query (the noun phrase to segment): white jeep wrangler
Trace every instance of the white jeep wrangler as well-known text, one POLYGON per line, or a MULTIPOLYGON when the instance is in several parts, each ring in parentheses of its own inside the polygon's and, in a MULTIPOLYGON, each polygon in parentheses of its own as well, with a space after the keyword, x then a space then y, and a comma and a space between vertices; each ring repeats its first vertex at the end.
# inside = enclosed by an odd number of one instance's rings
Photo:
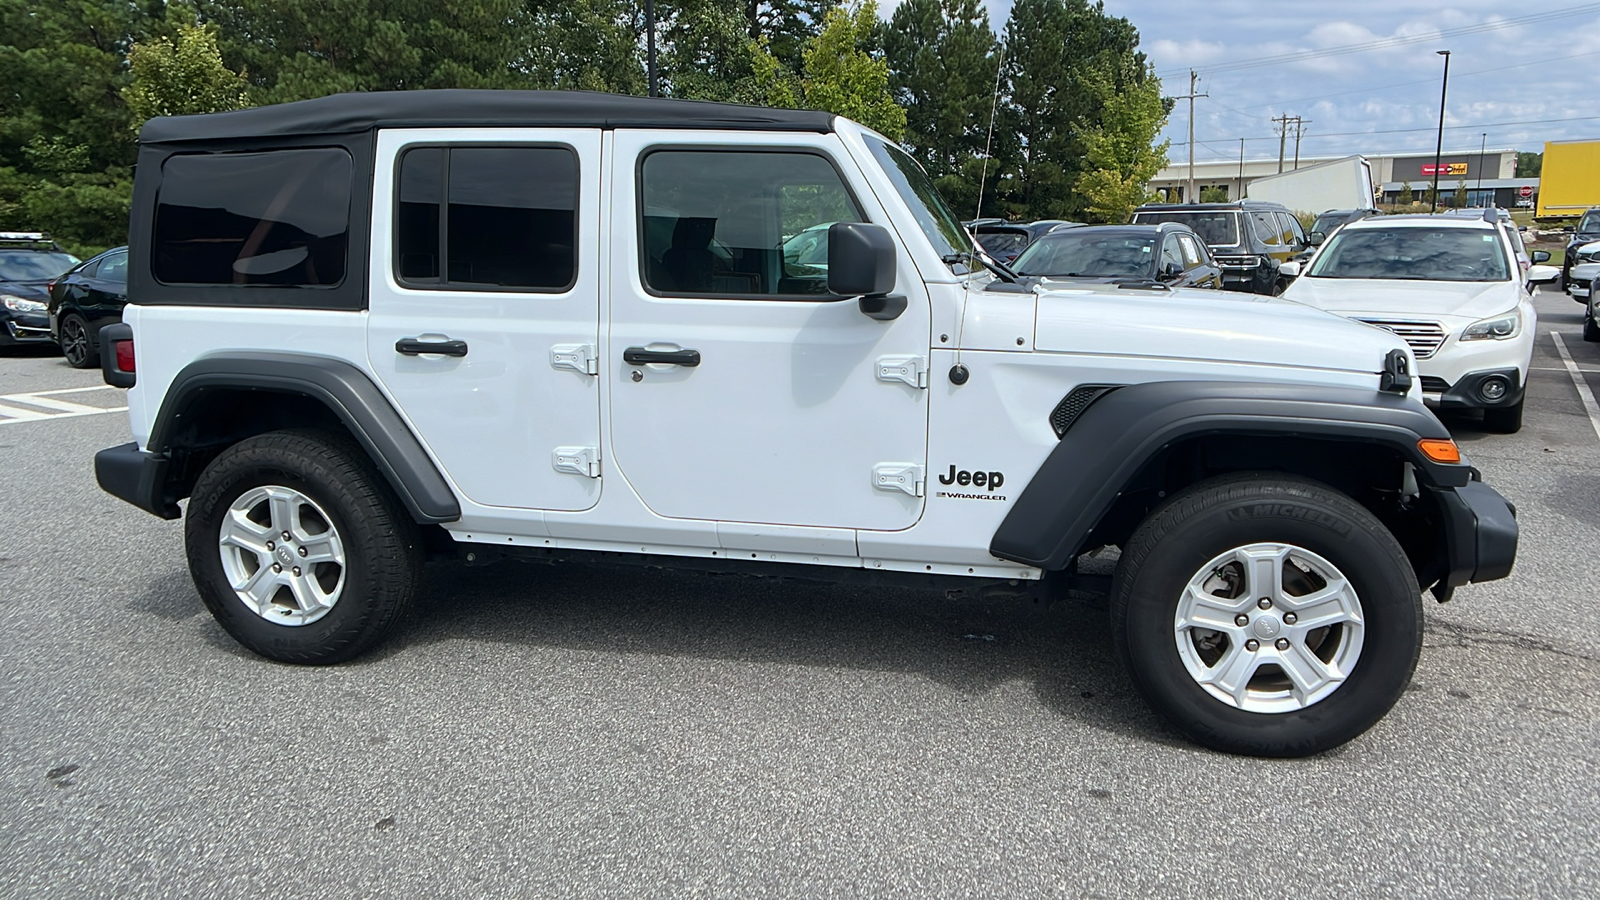
POLYGON ((578 93, 425 91, 345 95, 261 109, 150 121, 142 131, 132 217, 128 309, 102 336, 107 381, 126 388, 134 442, 96 455, 97 479, 108 492, 167 519, 187 497, 187 557, 197 590, 221 625, 249 649, 283 662, 337 663, 381 640, 412 601, 426 549, 459 547, 468 561, 511 555, 641 562, 727 571, 1008 589, 1075 583, 1079 555, 1111 544, 1122 551, 1110 592, 1114 638, 1139 689, 1175 726, 1208 747, 1266 755, 1312 754, 1351 739, 1382 717, 1405 689, 1422 645, 1421 594, 1508 575, 1517 547, 1514 513, 1464 460, 1411 381, 1411 355, 1393 334, 1291 303, 1247 295, 1122 288, 1030 292, 978 251, 917 164, 892 142, 834 115, 578 93))

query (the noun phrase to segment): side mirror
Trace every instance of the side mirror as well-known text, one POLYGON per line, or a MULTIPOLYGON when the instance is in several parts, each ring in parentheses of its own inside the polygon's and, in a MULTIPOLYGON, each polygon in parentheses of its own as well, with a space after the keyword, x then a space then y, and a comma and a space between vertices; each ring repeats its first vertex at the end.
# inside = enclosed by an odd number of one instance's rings
MULTIPOLYGON (((1526 277, 1527 283, 1531 285, 1553 283, 1560 275, 1560 270, 1553 266, 1536 264, 1530 267, 1526 277)), ((1548 260, 1548 253, 1544 254, 1548 260)))
POLYGON ((1299 277, 1301 266, 1300 262, 1294 260, 1290 260, 1281 264, 1279 268, 1279 274, 1284 277, 1291 278, 1299 277))
POLYGON ((838 222, 830 226, 828 234, 828 287, 830 292, 842 296, 856 296, 889 293, 894 287, 897 273, 896 246, 886 227, 864 223, 838 222))
POLYGON ((1530 257, 1533 264, 1540 264, 1548 262, 1551 258, 1551 253, 1543 250, 1536 250, 1532 252, 1530 257))
POLYGON ((1168 263, 1162 267, 1160 274, 1162 278, 1174 278, 1181 277, 1184 271, 1180 265, 1168 263))
POLYGON ((1308 237, 1308 244, 1313 247, 1320 246, 1326 239, 1326 234, 1321 231, 1312 231, 1308 237))

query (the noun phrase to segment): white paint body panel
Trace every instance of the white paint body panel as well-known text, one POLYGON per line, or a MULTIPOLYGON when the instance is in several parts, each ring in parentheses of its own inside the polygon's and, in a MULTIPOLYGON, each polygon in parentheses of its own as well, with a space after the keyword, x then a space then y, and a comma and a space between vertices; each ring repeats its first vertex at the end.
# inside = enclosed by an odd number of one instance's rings
POLYGON ((564 344, 596 344, 599 329, 601 204, 600 131, 571 129, 404 129, 379 133, 373 202, 367 351, 370 369, 403 416, 464 497, 482 506, 574 510, 591 508, 599 498, 603 480, 555 470, 550 458, 555 447, 600 447, 598 378, 551 365, 551 347, 564 344), (465 148, 477 144, 536 144, 569 146, 579 158, 577 277, 572 289, 558 293, 416 289, 399 284, 392 261, 395 179, 399 156, 408 145, 443 143, 465 148), (401 355, 395 349, 396 340, 425 335, 467 341, 467 356, 401 355))

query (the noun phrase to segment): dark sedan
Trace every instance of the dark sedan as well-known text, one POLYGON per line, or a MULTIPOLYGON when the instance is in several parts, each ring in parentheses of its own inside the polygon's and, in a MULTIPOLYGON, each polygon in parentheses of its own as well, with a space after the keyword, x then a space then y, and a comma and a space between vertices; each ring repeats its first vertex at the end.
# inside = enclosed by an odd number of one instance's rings
POLYGON ((1056 230, 1079 227, 1079 223, 1074 223, 1061 220, 1045 220, 1029 223, 1009 223, 999 219, 978 219, 969 224, 975 239, 990 257, 1009 266, 1034 242, 1044 235, 1056 230))
POLYGON ((51 333, 60 345, 67 363, 75 368, 93 368, 99 365, 99 331, 103 326, 120 322, 122 309, 127 303, 126 286, 127 247, 117 247, 80 264, 51 284, 48 313, 51 333))
POLYGON ((0 348, 31 345, 50 345, 51 338, 46 311, 49 282, 77 264, 78 260, 41 233, 0 232, 0 348))
POLYGON ((1054 282, 1140 284, 1179 287, 1221 288, 1223 274, 1203 242, 1190 228, 1173 222, 1154 225, 1089 226, 1048 233, 1035 242, 1012 265, 1014 272, 1025 278, 1054 282))

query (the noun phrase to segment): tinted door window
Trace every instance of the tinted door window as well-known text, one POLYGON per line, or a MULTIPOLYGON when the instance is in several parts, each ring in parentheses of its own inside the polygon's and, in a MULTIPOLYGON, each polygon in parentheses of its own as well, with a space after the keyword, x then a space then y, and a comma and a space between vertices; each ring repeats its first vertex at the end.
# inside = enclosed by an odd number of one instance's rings
POLYGON ((127 253, 119 252, 108 256, 101 260, 97 271, 95 275, 98 279, 119 284, 124 284, 126 279, 127 253))
POLYGON ((1281 246, 1281 224, 1277 222, 1274 214, 1266 212, 1252 212, 1250 216, 1257 239, 1263 244, 1269 247, 1276 247, 1281 246))
POLYGON ((1293 246, 1302 247, 1306 245, 1306 236, 1298 220, 1294 215, 1287 213, 1279 213, 1286 228, 1286 243, 1293 246))
POLYGON ((643 282, 652 292, 739 297, 827 295, 827 226, 840 221, 862 221, 860 210, 829 160, 813 153, 663 150, 646 155, 641 171, 643 282))
POLYGON ((1158 277, 1167 277, 1174 271, 1180 272, 1185 268, 1175 239, 1170 237, 1164 242, 1158 272, 1158 277))
POLYGON ((576 155, 569 148, 460 146, 420 148, 405 152, 400 165, 396 234, 396 253, 400 279, 414 284, 488 290, 503 289, 563 292, 571 287, 576 277, 576 255, 578 168, 576 155))
POLYGON ((168 284, 322 286, 339 284, 346 274, 352 161, 343 149, 323 148, 264 152, 173 155, 164 162, 154 224, 152 269, 157 280, 168 284))
POLYGON ((1175 236, 1183 259, 1184 268, 1189 269, 1204 265, 1208 261, 1205 252, 1196 240, 1188 235, 1180 234, 1175 236))

